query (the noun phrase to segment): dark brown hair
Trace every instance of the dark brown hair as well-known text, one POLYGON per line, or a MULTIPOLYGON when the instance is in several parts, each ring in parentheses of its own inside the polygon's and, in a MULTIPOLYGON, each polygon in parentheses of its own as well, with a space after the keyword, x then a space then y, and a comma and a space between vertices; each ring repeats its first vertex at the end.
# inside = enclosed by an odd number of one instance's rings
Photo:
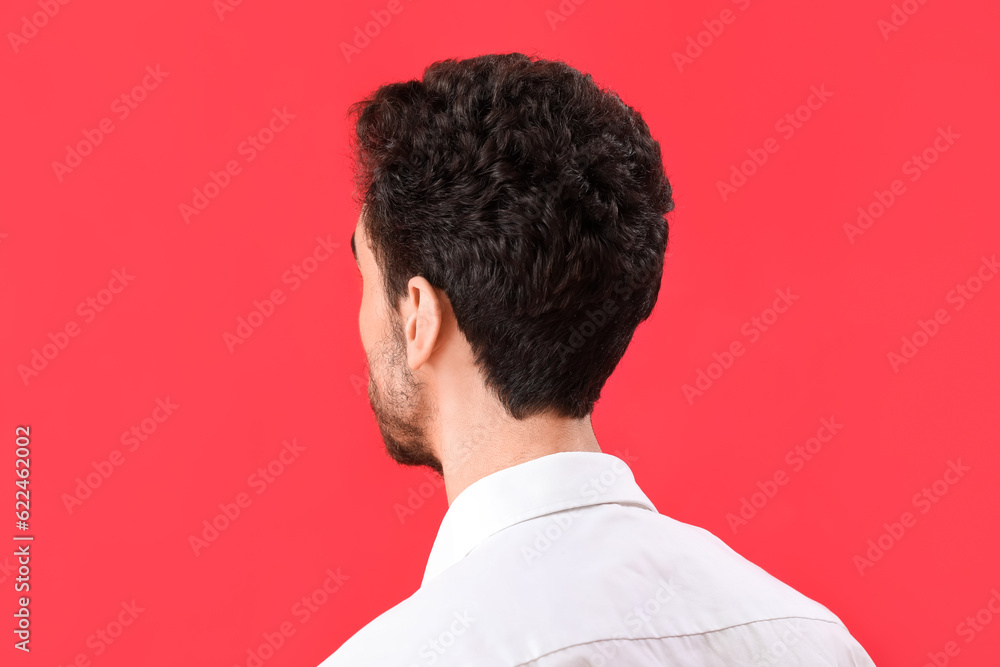
POLYGON ((671 187, 664 173, 659 145, 640 115, 613 92, 599 88, 590 77, 564 63, 513 53, 437 62, 426 68, 422 79, 385 85, 350 108, 356 131, 355 155, 358 203, 364 205, 363 225, 382 274, 387 301, 397 307, 410 277, 419 275, 448 295, 459 327, 471 346, 485 382, 512 416, 520 419, 542 411, 578 418, 589 415, 606 381, 622 357, 639 323, 649 317, 658 295, 668 234, 665 215, 674 208, 671 187))

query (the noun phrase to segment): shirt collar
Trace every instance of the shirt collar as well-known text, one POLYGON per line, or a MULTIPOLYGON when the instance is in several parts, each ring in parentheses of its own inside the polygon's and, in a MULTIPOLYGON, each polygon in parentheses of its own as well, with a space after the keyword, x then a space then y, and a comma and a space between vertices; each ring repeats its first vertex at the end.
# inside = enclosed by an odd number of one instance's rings
POLYGON ((607 503, 616 503, 636 506, 656 512, 656 508, 638 486, 628 465, 619 457, 601 452, 574 452, 549 454, 493 473, 476 481, 461 492, 452 502, 443 519, 428 559, 421 587, 465 556, 491 535, 520 522, 559 511, 607 503))

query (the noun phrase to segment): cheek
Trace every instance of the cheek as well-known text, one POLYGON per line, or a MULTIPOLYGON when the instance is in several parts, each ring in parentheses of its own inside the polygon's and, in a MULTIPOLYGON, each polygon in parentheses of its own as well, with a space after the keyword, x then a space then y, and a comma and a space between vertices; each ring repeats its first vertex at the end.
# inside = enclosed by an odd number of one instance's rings
POLYGON ((366 285, 363 289, 358 320, 360 335, 366 354, 370 354, 373 349, 377 346, 384 336, 384 330, 385 324, 381 310, 381 305, 366 285))
POLYGON ((371 311, 370 300, 364 290, 359 310, 358 322, 360 335, 364 349, 368 353, 374 340, 373 319, 371 311))

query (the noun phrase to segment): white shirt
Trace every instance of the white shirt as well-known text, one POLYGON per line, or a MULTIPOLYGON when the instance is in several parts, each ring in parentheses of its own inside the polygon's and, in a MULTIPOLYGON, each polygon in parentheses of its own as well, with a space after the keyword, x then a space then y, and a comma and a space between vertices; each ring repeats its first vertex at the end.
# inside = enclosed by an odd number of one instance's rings
POLYGON ((743 558, 707 530, 662 516, 640 489, 626 463, 614 455, 592 452, 565 452, 548 455, 493 473, 471 484, 454 499, 442 520, 419 590, 366 625, 323 662, 320 667, 470 667, 733 666, 802 666, 874 667, 873 661, 835 614, 743 558))

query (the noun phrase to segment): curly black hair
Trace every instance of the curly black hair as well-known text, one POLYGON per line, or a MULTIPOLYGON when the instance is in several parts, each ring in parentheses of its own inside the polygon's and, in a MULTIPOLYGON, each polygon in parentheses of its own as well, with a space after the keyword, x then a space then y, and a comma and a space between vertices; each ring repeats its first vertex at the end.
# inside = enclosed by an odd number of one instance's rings
POLYGON ((664 173, 660 148, 640 114, 609 90, 600 89, 591 77, 562 62, 510 53, 439 61, 426 68, 422 79, 384 85, 349 109, 356 132, 354 142, 356 193, 366 234, 381 271, 386 299, 397 308, 410 277, 419 275, 448 296, 459 328, 468 340, 485 383, 512 417, 520 419, 542 412, 577 418, 590 415, 605 383, 624 354, 638 324, 648 318, 658 297, 668 234, 665 215, 674 208, 671 186, 664 173))

